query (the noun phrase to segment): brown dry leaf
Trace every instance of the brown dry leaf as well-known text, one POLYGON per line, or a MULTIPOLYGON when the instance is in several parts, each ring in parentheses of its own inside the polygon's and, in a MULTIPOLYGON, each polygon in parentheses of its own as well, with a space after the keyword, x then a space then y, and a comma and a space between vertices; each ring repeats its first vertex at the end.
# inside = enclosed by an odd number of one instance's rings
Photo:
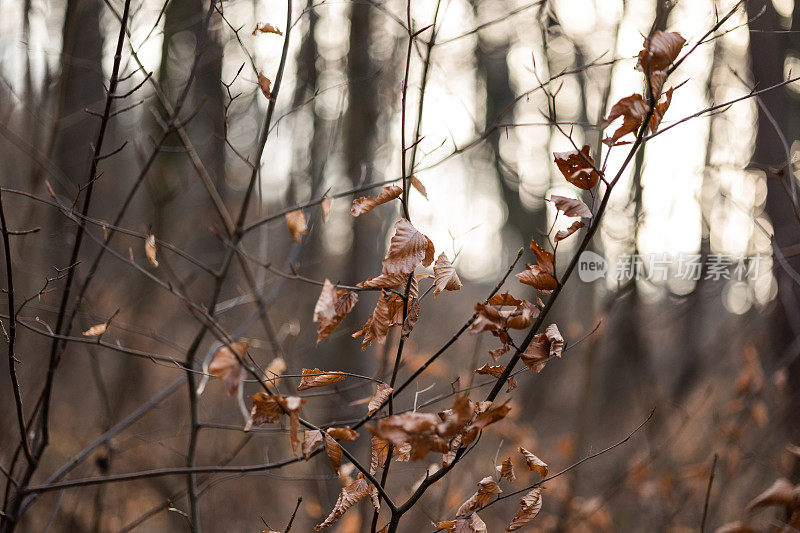
POLYGON ((614 133, 611 137, 603 139, 603 143, 609 146, 614 146, 620 138, 630 133, 635 133, 642 124, 643 120, 647 113, 648 107, 641 94, 633 94, 619 100, 611 109, 609 115, 600 123, 600 129, 603 130, 617 118, 623 117, 623 123, 614 133))
POLYGON ((328 198, 323 199, 320 204, 322 212, 323 221, 327 221, 333 202, 333 198, 328 198))
POLYGON ((390 326, 392 316, 389 304, 389 299, 391 294, 385 291, 381 291, 381 295, 379 298, 375 308, 362 329, 352 335, 354 338, 363 335, 362 352, 376 339, 380 344, 384 342, 390 326))
POLYGON ((392 387, 385 383, 378 383, 376 390, 372 397, 369 401, 367 414, 371 415, 376 412, 393 391, 392 387))
POLYGON ((371 450, 370 473, 371 475, 375 475, 378 468, 382 468, 385 466, 388 456, 389 442, 374 435, 371 439, 371 450))
POLYGON ((302 242, 302 236, 307 234, 307 224, 305 216, 301 208, 290 212, 285 215, 288 231, 292 238, 298 243, 302 242))
POLYGON ((645 39, 643 47, 639 54, 636 69, 647 74, 652 74, 659 71, 666 71, 677 57, 686 41, 681 35, 675 32, 669 32, 657 31, 649 38, 645 39))
POLYGON ((252 35, 256 35, 258 32, 263 33, 270 33, 283 36, 283 34, 280 30, 271 25, 267 23, 263 24, 257 23, 255 29, 252 31, 252 35))
POLYGON ((379 205, 386 203, 398 197, 402 194, 402 188, 397 186, 386 186, 376 198, 365 197, 361 197, 354 200, 351 209, 351 216, 356 217, 370 211, 379 205))
MULTIPOLYGON (((401 333, 401 339, 407 339, 410 335, 418 319, 421 309, 418 297, 410 300, 407 309, 407 313, 406 317, 403 321, 401 333)), ((402 310, 401 312, 401 318, 402 316, 402 310)))
POLYGON ((505 293, 496 294, 489 299, 487 303, 496 306, 517 306, 524 300, 519 300, 509 293, 505 291, 505 293))
POLYGON ((526 463, 530 471, 536 471, 540 474, 542 478, 546 478, 548 473, 548 467, 546 463, 545 463, 535 455, 533 453, 522 447, 519 447, 518 451, 522 454, 525 459, 526 463))
MULTIPOLYGON (((343 488, 330 514, 325 521, 315 526, 315 530, 320 530, 331 526, 337 522, 345 513, 349 509, 358 502, 364 498, 371 495, 371 484, 363 478, 363 475, 359 473, 358 478, 351 484, 343 488)), ((375 498, 372 498, 374 506, 378 511, 379 507, 375 498)))
POLYGON ((501 365, 491 366, 487 363, 482 367, 473 371, 477 374, 491 375, 496 378, 500 377, 505 369, 505 366, 501 365))
POLYGON ((505 329, 506 325, 506 320, 499 310, 489 305, 478 302, 475 306, 476 317, 470 327, 470 332, 474 334, 487 331, 494 332, 499 332, 505 329))
POLYGON ((670 88, 664 93, 665 101, 657 103, 648 124, 651 131, 656 132, 664 116, 670 105, 674 88, 670 88))
POLYGON ((376 426, 368 428, 372 434, 397 446, 410 441, 415 437, 424 434, 430 434, 434 432, 441 419, 436 415, 431 413, 408 412, 400 414, 392 415, 380 420, 376 426))
POLYGON ((408 280, 409 276, 408 274, 380 274, 379 276, 371 278, 359 283, 358 286, 370 289, 379 289, 397 288, 403 285, 403 289, 408 280))
POLYGON ((145 248, 146 256, 149 262, 155 267, 159 266, 156 256, 156 245, 155 236, 149 233, 145 241, 145 248))
POLYGON ((411 184, 426 200, 428 199, 427 192, 425 187, 419 179, 415 175, 411 175, 411 184))
POLYGON ((594 167, 594 161, 590 154, 590 146, 584 145, 579 152, 576 150, 564 152, 554 152, 554 160, 559 170, 568 182, 581 189, 588 190, 593 188, 599 180, 599 175, 594 167))
POLYGON ((258 77, 258 83, 261 90, 265 97, 270 100, 274 100, 271 91, 271 81, 263 73, 259 72, 258 77))
POLYGON ((516 477, 515 472, 514 474, 513 464, 510 457, 506 457, 501 464, 497 469, 500 477, 506 479, 511 482, 515 481, 516 477))
POLYGON ((96 337, 101 335, 106 332, 107 327, 107 323, 103 323, 92 326, 81 334, 84 336, 91 337, 96 337))
POLYGON ((314 309, 313 321, 319 324, 317 330, 317 344, 326 338, 341 322, 345 317, 354 307, 358 300, 358 294, 352 291, 342 289, 337 291, 332 283, 327 279, 325 279, 321 292, 314 309))
POLYGON ((241 366, 239 361, 249 346, 249 342, 239 341, 219 348, 215 354, 213 359, 209 367, 209 372, 225 382, 227 386, 229 395, 234 396, 246 374, 245 369, 241 366))
POLYGON ((551 194, 550 201, 554 203, 555 207, 569 217, 581 217, 590 218, 593 216, 591 211, 587 205, 580 200, 551 194))
POLYGON ((542 506, 541 487, 537 487, 526 494, 520 501, 520 507, 511 522, 506 528, 508 532, 517 530, 521 528, 533 519, 540 511, 542 506))
POLYGON ((335 382, 341 381, 345 379, 347 375, 334 373, 326 373, 317 368, 311 369, 307 369, 303 368, 301 381, 297 389, 299 391, 306 390, 312 388, 325 386, 335 382))
POLYGON ((324 445, 326 453, 334 470, 338 476, 342 461, 342 450, 334 438, 327 433, 324 436, 325 441, 324 445))
POLYGON ((534 252, 537 262, 540 267, 551 275, 555 275, 554 265, 555 257, 553 253, 547 251, 536 242, 535 240, 531 239, 530 248, 534 252))
POLYGON ((293 453, 297 454, 297 449, 301 444, 301 440, 296 436, 299 429, 299 412, 301 407, 305 400, 299 397, 293 396, 284 397, 279 394, 276 394, 276 398, 278 402, 290 419, 290 428, 289 432, 291 445, 293 453))
POLYGON ((532 286, 538 290, 552 290, 556 288, 558 284, 557 280, 548 272, 539 266, 535 265, 527 264, 527 269, 521 273, 515 274, 521 283, 532 286))
POLYGON ((457 518, 452 529, 452 533, 486 533, 487 531, 486 525, 476 513, 472 513, 468 518, 457 518))
POLYGON ((310 459, 310 455, 313 451, 317 443, 321 442, 323 439, 323 433, 319 430, 305 430, 304 435, 302 447, 302 455, 307 462, 310 459))
POLYGON ((537 334, 532 342, 520 356, 524 364, 537 373, 541 372, 544 368, 549 358, 549 344, 544 334, 537 334))
POLYGON ((462 284, 458 276, 455 268, 448 259, 444 252, 437 259, 434 268, 435 283, 436 287, 434 291, 434 298, 444 290, 452 291, 461 290, 462 284))
POLYGON ((793 486, 786 478, 778 478, 771 486, 747 504, 746 510, 751 511, 759 507, 772 506, 800 507, 800 486, 793 486))
POLYGON ((545 335, 550 344, 549 347, 549 357, 556 357, 560 358, 562 355, 564 344, 564 340, 556 324, 550 324, 545 330, 545 335))
POLYGON ((250 413, 250 417, 244 429, 245 432, 249 431, 253 426, 259 426, 268 423, 275 423, 279 421, 284 412, 278 401, 277 396, 268 394, 263 392, 260 392, 252 396, 253 400, 253 405, 250 413))
POLYGON ((401 462, 408 462, 411 458, 412 447, 411 443, 404 443, 396 448, 396 461, 401 462))
POLYGON ((427 267, 433 262, 434 252, 434 247, 432 242, 428 237, 421 233, 406 219, 399 219, 395 225, 395 233, 390 242, 389 249, 383 261, 383 274, 411 274, 420 263, 427 267))
POLYGON ((475 428, 482 429, 506 417, 512 408, 506 402, 498 406, 493 406, 480 413, 471 423, 468 428, 475 428))
POLYGON ((447 438, 453 437, 462 430, 473 417, 475 413, 474 405, 466 396, 456 395, 454 399, 453 407, 437 414, 442 421, 437 427, 436 431, 438 435, 447 438))
POLYGON ((461 505, 456 513, 456 517, 464 517, 468 515, 486 504, 491 498, 493 494, 498 494, 502 492, 497 483, 490 475, 478 482, 478 491, 461 505))
POLYGON ((567 238, 580 229, 585 226, 582 221, 575 221, 570 227, 565 230, 561 230, 556 233, 554 240, 558 242, 567 238))
POLYGON ((489 351, 490 356, 492 357, 495 362, 499 360, 500 357, 509 351, 509 347, 508 345, 504 345, 504 346, 489 351))
POLYGON ((452 531, 455 526, 456 522, 452 520, 442 521, 433 523, 433 527, 438 531, 443 530, 447 530, 448 532, 452 531))
POLYGON ((357 439, 359 435, 356 431, 352 430, 349 425, 342 427, 334 427, 328 428, 327 433, 338 440, 341 440, 347 442, 353 441, 357 439))

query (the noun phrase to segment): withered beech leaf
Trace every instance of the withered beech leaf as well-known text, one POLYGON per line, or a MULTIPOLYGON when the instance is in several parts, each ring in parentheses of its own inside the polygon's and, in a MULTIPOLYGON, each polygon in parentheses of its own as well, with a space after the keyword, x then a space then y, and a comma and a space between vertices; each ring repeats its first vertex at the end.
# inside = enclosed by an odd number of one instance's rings
POLYGON ((433 527, 438 531, 445 530, 451 533, 455 526, 456 522, 452 520, 444 520, 446 521, 441 521, 433 523, 433 527))
POLYGON ((651 116, 648 124, 651 131, 656 133, 663 117, 670 105, 674 88, 669 88, 664 94, 664 101, 657 103, 651 116))
POLYGON ((420 263, 427 267, 433 262, 434 252, 434 247, 432 242, 428 237, 421 233, 406 219, 399 219, 395 225, 395 233, 390 242, 389 249, 383 261, 383 274, 411 274, 420 263))
POLYGON ((555 269, 554 267, 555 257, 553 253, 547 251, 533 239, 531 239, 530 247, 536 257, 537 263, 540 267, 551 275, 555 275, 555 269))
POLYGON ((323 440, 323 433, 319 430, 305 430, 304 435, 302 447, 302 453, 305 460, 307 461, 310 459, 310 455, 313 451, 316 445, 323 440))
POLYGON ((378 383, 376 390, 369 402, 368 407, 367 414, 371 415, 378 410, 383 403, 389 396, 394 389, 386 383, 378 383))
POLYGON ((406 317, 403 321, 401 332, 401 339, 407 339, 410 335, 418 319, 421 309, 420 303, 418 298, 410 298, 408 304, 406 317))
POLYGON ((508 458, 504 459, 500 466, 496 467, 501 478, 506 479, 511 482, 515 481, 516 477, 514 471, 512 462, 511 457, 506 457, 508 458))
POLYGON ((615 145, 620 138, 630 133, 635 133, 642 124, 643 120, 647 113, 648 107, 641 94, 633 94, 619 100, 611 109, 608 116, 600 123, 600 130, 604 129, 619 117, 623 117, 623 123, 614 133, 611 137, 604 138, 602 142, 609 146, 615 145))
POLYGON ((397 186, 385 186, 377 197, 373 198, 369 197, 360 197, 354 200, 351 209, 351 216, 356 217, 370 211, 379 205, 386 203, 398 197, 402 194, 402 188, 397 186))
POLYGON ((229 395, 234 395, 238 389, 246 373, 239 361, 249 346, 248 342, 241 341, 232 343, 221 347, 217 350, 209 367, 209 372, 226 383, 229 395))
POLYGON ((528 450, 523 447, 519 447, 518 451, 524 457, 529 470, 538 472, 542 478, 546 478, 548 473, 548 468, 547 464, 540 459, 534 454, 528 450))
POLYGON ((563 212, 567 217, 579 217, 592 218, 592 212, 586 204, 580 200, 556 195, 551 195, 550 199, 558 210, 563 212))
POLYGON ((521 283, 532 286, 538 290, 552 290, 556 288, 558 284, 557 280, 548 272, 539 266, 528 264, 525 271, 515 274, 521 283))
POLYGON ((481 429, 493 424, 506 417, 509 412, 510 412, 511 408, 505 401, 503 404, 497 406, 493 405, 481 413, 470 423, 469 427, 481 429))
POLYGON ((643 45, 643 49, 639 54, 635 69, 647 74, 667 70, 680 53, 681 50, 686 41, 680 34, 673 32, 656 31, 650 38, 646 38, 643 45))
POLYGON ((338 440, 342 440, 348 442, 356 440, 358 438, 359 434, 348 426, 342 427, 332 427, 327 429, 327 433, 338 440))
MULTIPOLYGON (((343 488, 332 511, 325 521, 315 526, 315 530, 320 530, 331 526, 337 522, 350 508, 364 498, 371 495, 372 490, 369 482, 363 478, 363 475, 359 473, 358 478, 349 485, 343 488)), ((378 510, 377 500, 372 498, 374 507, 378 510)))
POLYGON ((299 412, 301 407, 305 400, 299 397, 293 396, 287 396, 285 397, 279 394, 275 395, 277 401, 285 413, 289 416, 290 422, 290 431, 289 429, 290 443, 294 454, 297 455, 297 449, 301 444, 301 440, 296 436, 299 429, 299 412))
POLYGON ((253 404, 248 422, 245 426, 244 431, 248 431, 254 426, 258 426, 269 423, 275 423, 279 421, 284 412, 278 401, 277 396, 268 394, 263 392, 260 392, 252 396, 253 400, 253 404))
POLYGON ((145 248, 146 256, 149 262, 155 267, 159 266, 156 256, 156 242, 154 234, 148 234, 145 243, 145 248))
POLYGON ((520 499, 520 507, 511 522, 506 528, 507 532, 518 530, 535 518, 542 508, 541 487, 536 487, 520 499))
POLYGON ((567 181, 572 184, 581 189, 588 190, 593 188, 599 180, 599 175, 594 167, 594 161, 590 154, 590 146, 584 145, 580 151, 575 150, 563 152, 554 152, 554 160, 559 170, 567 181))
POLYGON ((549 357, 561 357, 564 345, 564 340, 556 324, 550 324, 545 331, 545 335, 550 344, 549 347, 549 357))
POLYGON ((326 453, 334 470, 338 476, 342 461, 342 451, 339 445, 333 437, 328 432, 324 436, 325 441, 324 445, 326 453))
POLYGON ((279 29, 267 23, 263 24, 257 23, 255 29, 252 31, 252 35, 256 35, 258 33, 270 33, 283 36, 283 33, 279 29))
POLYGON ((505 369, 505 366, 501 365, 491 366, 487 363, 482 367, 473 371, 477 374, 490 375, 496 378, 500 377, 505 369))
POLYGON ((800 485, 794 486, 786 478, 779 478, 768 488, 747 504, 746 510, 751 511, 759 507, 772 506, 800 507, 800 485))
POLYGON ((390 326, 392 316, 389 304, 390 292, 382 291, 375 308, 362 329, 358 332, 354 333, 352 337, 364 336, 362 343, 362 351, 376 340, 380 343, 384 342, 390 326))
POLYGON ((259 72, 258 77, 258 83, 261 90, 265 97, 270 100, 274 100, 271 91, 271 80, 264 75, 263 73, 259 72))
POLYGON ((96 337, 101 335, 106 332, 107 327, 107 323, 103 323, 92 326, 81 334, 84 336, 91 337, 96 337))
POLYGON ((469 517, 461 518, 457 518, 452 529, 450 531, 453 533, 487 533, 487 528, 485 523, 476 513, 472 513, 469 517))
POLYGON ((352 291, 342 289, 337 291, 332 283, 326 279, 314 310, 314 316, 313 320, 319 324, 317 330, 317 344, 326 338, 341 322, 345 317, 354 307, 358 300, 358 294, 352 291))
POLYGON ((413 174, 411 177, 411 185, 427 200, 428 198, 426 189, 422 182, 413 174))
POLYGON ((382 468, 385 466, 388 456, 389 442, 374 435, 371 439, 371 449, 370 472, 371 475, 375 475, 378 468, 382 468))
POLYGON ((497 483, 491 476, 487 476, 477 483, 478 491, 474 494, 460 506, 456 513, 456 517, 464 517, 468 515, 486 504, 491 498, 493 494, 498 494, 502 492, 497 483))
POLYGON ((299 391, 306 390, 310 388, 326 386, 332 383, 344 380, 347 375, 334 373, 326 373, 317 368, 311 369, 303 368, 301 381, 297 389, 299 391))
POLYGON ((432 413, 407 412, 400 414, 392 415, 382 419, 375 426, 368 429, 376 436, 391 443, 396 446, 398 446, 405 442, 411 441, 413 437, 426 433, 432 433, 436 428, 440 420, 438 416, 432 413))
POLYGON ((441 253, 434 265, 435 286, 434 297, 443 291, 455 291, 462 289, 462 284, 458 276, 455 268, 448 259, 445 253, 441 253))
POLYGON ((506 344, 499 348, 494 349, 489 351, 490 356, 492 357, 495 362, 499 360, 500 357, 509 351, 509 345, 506 344))
POLYGON ((333 201, 333 198, 327 197, 321 201, 320 205, 323 217, 323 221, 327 221, 329 216, 333 201))
POLYGON ((519 305, 523 301, 516 298, 508 292, 500 293, 493 296, 489 299, 487 303, 496 306, 515 306, 519 305))
POLYGON ((557 232, 554 238, 555 242, 558 242, 567 238, 580 229, 585 226, 582 221, 576 221, 571 224, 571 226, 565 230, 561 230, 557 232))
POLYGON ((305 216, 301 208, 290 212, 285 215, 288 231, 291 237, 298 243, 302 242, 302 236, 307 234, 307 225, 305 216))

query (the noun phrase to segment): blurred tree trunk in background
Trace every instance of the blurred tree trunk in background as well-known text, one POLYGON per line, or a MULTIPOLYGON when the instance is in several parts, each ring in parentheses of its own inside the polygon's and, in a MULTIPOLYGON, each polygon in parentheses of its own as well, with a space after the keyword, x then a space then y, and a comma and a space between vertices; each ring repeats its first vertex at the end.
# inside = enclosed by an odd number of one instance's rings
MULTIPOLYGON (((486 92, 484 106, 484 128, 487 129, 496 124, 499 114, 514 100, 515 96, 510 84, 507 56, 509 49, 509 39, 487 39, 488 32, 479 31, 475 53, 478 79, 483 82, 486 92)), ((543 207, 532 211, 524 206, 520 197, 520 176, 503 160, 500 150, 500 137, 506 130, 498 129, 490 133, 486 143, 490 151, 489 156, 498 180, 503 200, 507 208, 507 226, 515 232, 515 241, 526 243, 530 236, 544 230, 546 223, 546 211, 543 207)), ((480 22, 481 0, 470 0, 475 20, 480 22)), ((511 123, 513 116, 504 117, 503 122, 511 123)))
MULTIPOLYGON (((796 191, 796 180, 788 163, 786 151, 775 128, 779 128, 789 143, 800 137, 800 110, 797 99, 784 87, 762 95, 760 99, 773 116, 769 117, 759 108, 756 142, 752 160, 755 167, 765 170, 767 178, 766 210, 774 229, 773 244, 785 252, 797 244, 800 225, 789 195, 796 191)), ((800 2, 795 2, 790 33, 779 33, 782 28, 780 16, 770 2, 766 2, 765 11, 761 13, 764 2, 749 2, 747 6, 750 19, 750 49, 753 80, 759 89, 781 82, 784 78, 784 60, 789 50, 800 50, 800 2)), ((788 375, 791 398, 790 413, 800 411, 800 347, 797 340, 800 336, 800 289, 775 258, 773 272, 777 281, 778 291, 769 320, 770 328, 768 335, 769 360, 776 362, 790 356, 788 375)), ((785 253, 790 268, 800 272, 800 254, 785 253)), ((800 429, 796 425, 790 438, 800 438, 800 429)))
MULTIPOLYGON (((103 4, 93 0, 68 0, 63 29, 63 42, 61 56, 61 73, 57 94, 52 155, 55 163, 77 187, 86 180, 96 129, 96 118, 85 112, 87 108, 97 112, 105 97, 102 63, 103 37, 100 31, 100 14, 103 4)), ((75 193, 75 189, 66 192, 72 197, 75 193)))

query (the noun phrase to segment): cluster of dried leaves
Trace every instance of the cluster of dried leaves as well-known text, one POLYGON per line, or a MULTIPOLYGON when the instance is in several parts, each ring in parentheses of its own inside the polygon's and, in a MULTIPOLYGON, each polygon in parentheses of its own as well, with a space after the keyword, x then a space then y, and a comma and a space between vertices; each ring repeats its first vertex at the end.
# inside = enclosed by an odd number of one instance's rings
MULTIPOLYGON (((455 519, 442 521, 433 525, 439 531, 443 530, 454 533, 484 533, 488 530, 482 519, 478 516, 477 512, 489 503, 494 495, 502 493, 497 481, 489 475, 477 483, 478 490, 457 509, 455 519)), ((542 502, 540 481, 530 488, 519 501, 519 507, 515 515, 507 527, 505 531, 514 531, 521 528, 537 516, 542 507, 542 502)), ((546 478, 548 471, 547 464, 525 448, 519 447, 518 451, 523 457, 528 470, 538 472, 542 479, 546 478)), ((513 483, 517 478, 515 474, 512 459, 509 455, 496 469, 500 479, 504 479, 513 483)))

